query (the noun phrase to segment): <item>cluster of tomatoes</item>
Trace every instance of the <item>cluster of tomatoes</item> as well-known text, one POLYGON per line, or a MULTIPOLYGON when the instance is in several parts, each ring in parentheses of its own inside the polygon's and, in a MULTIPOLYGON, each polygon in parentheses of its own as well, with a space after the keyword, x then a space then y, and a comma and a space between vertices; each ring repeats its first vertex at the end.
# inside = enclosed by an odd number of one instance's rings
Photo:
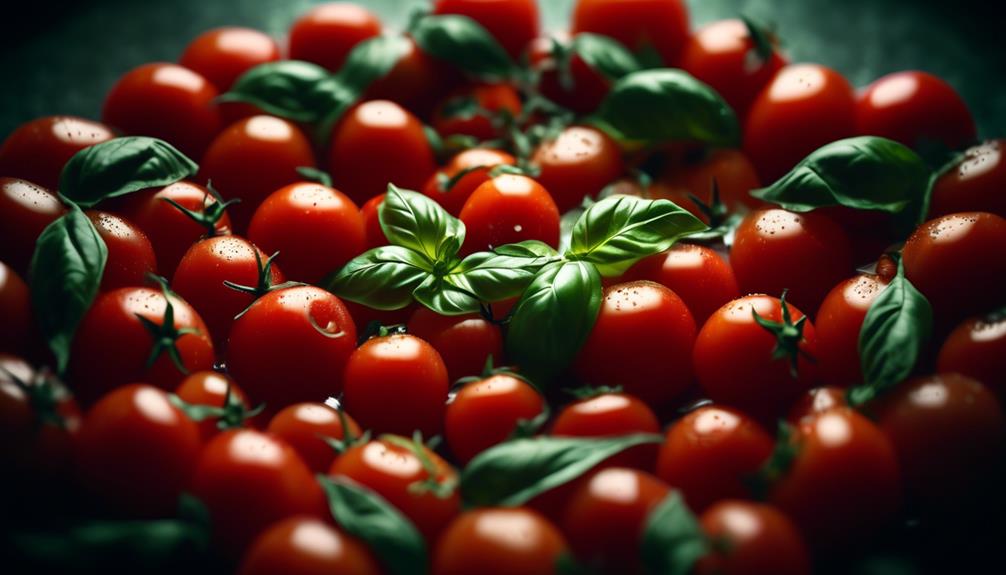
MULTIPOLYGON (((197 565, 259 573, 421 574, 696 573, 785 575, 844 569, 909 526, 953 525, 978 515, 999 476, 1006 421, 1000 402, 1006 386, 1006 170, 1001 141, 980 143, 969 110, 950 85, 926 72, 897 72, 857 92, 841 74, 823 65, 789 63, 770 31, 746 19, 717 21, 693 31, 682 0, 578 0, 569 35, 543 37, 534 0, 438 0, 401 35, 391 34, 365 7, 323 3, 296 19, 283 46, 255 29, 219 28, 195 38, 176 63, 149 63, 126 73, 109 91, 100 122, 61 115, 37 119, 17 128, 0 146, 0 416, 5 466, 2 495, 10 555, 35 565, 108 566, 127 556, 153 569, 197 565), (464 284, 469 291, 416 287, 425 276, 444 282, 483 254, 574 263, 604 285, 575 296, 593 306, 582 324, 583 307, 557 278, 542 324, 528 324, 521 309, 534 309, 519 265, 464 284), (651 225, 631 214, 666 208, 668 199, 700 230, 651 256, 643 239, 619 240, 651 225), (573 346, 569 363, 550 371, 523 364, 515 324, 548 326, 545 346, 573 346), (626 196, 639 199, 622 219, 605 220, 590 206, 626 196), (481 298, 475 314, 457 298, 504 292, 500 277, 520 284, 515 297, 481 298), (892 197, 921 171, 924 184, 915 197, 892 197), (339 283, 350 268, 359 285, 339 283), (670 98, 647 108, 654 92, 670 98)), ((914 541, 911 553, 940 553, 914 541)))

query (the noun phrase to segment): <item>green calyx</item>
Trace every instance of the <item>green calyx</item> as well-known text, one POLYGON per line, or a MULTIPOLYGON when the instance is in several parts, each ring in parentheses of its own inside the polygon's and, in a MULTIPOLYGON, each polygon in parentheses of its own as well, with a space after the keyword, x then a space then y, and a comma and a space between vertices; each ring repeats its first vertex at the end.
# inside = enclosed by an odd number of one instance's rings
POLYGON ((782 312, 782 323, 763 318, 752 307, 752 315, 756 323, 776 338, 776 344, 772 352, 772 360, 787 359, 789 363, 790 373, 795 380, 798 376, 798 360, 801 355, 813 362, 814 358, 800 348, 800 344, 803 339, 803 328, 807 320, 805 315, 794 323, 786 300, 787 290, 784 290, 780 299, 780 304, 782 312))
POLYGON ((264 411, 265 403, 260 404, 254 408, 248 409, 243 402, 232 390, 232 386, 228 383, 222 406, 213 406, 187 403, 175 394, 169 394, 169 400, 192 420, 198 422, 209 420, 216 420, 217 429, 224 430, 244 427, 245 422, 255 417, 264 411))
POLYGON ((165 278, 152 274, 148 274, 148 278, 155 282, 160 286, 165 302, 165 310, 160 324, 153 321, 139 314, 134 315, 153 338, 153 342, 150 353, 146 362, 146 369, 150 369, 162 354, 167 353, 178 371, 185 375, 189 373, 181 357, 177 342, 182 336, 199 333, 199 329, 187 327, 179 329, 175 327, 174 308, 171 299, 177 296, 171 291, 165 278))
POLYGON ((335 410, 336 410, 342 432, 342 438, 338 439, 326 436, 319 436, 323 441, 338 454, 341 454, 354 446, 367 443, 371 438, 371 432, 367 430, 358 435, 354 433, 350 425, 344 410, 337 400, 331 399, 329 401, 336 402, 335 410))
POLYGON ((191 210, 168 198, 162 199, 174 207, 190 219, 205 228, 207 237, 213 237, 219 234, 217 227, 229 206, 240 203, 240 198, 234 198, 225 201, 209 181, 207 185, 208 192, 204 197, 200 211, 191 210), (209 201, 212 196, 213 201, 209 201))
MULTIPOLYGON (((235 316, 235 320, 241 317, 250 309, 255 300, 273 291, 307 285, 301 282, 288 281, 278 284, 273 284, 272 279, 272 268, 273 260, 280 254, 276 251, 263 262, 257 248, 254 253, 258 270, 258 278, 255 286, 246 286, 234 283, 228 280, 224 280, 223 284, 229 288, 237 291, 251 295, 253 299, 246 308, 235 316)), ((331 335, 326 332, 326 335, 331 335)))
POLYGON ((566 393, 572 396, 575 400, 579 401, 591 399, 602 395, 611 394, 620 394, 624 392, 622 386, 584 386, 577 388, 569 388, 562 390, 566 393))
POLYGON ((33 372, 30 380, 26 381, 0 364, 0 374, 16 386, 26 397, 35 417, 36 428, 40 429, 43 425, 51 425, 61 429, 68 429, 65 419, 59 412, 60 401, 68 394, 60 381, 46 368, 33 372))
POLYGON ((756 64, 755 69, 760 68, 769 62, 775 50, 777 40, 772 30, 746 15, 741 15, 741 19, 747 28, 748 34, 752 42, 752 47, 748 54, 750 60, 756 64))
MULTIPOLYGON (((424 442, 421 432, 415 431, 411 439, 391 434, 381 435, 378 439, 384 442, 410 451, 420 462, 426 475, 425 479, 410 484, 409 491, 414 494, 419 495, 426 493, 430 493, 437 497, 442 499, 450 497, 457 489, 458 483, 456 477, 440 477, 440 472, 427 451, 428 447, 424 442)), ((438 438, 431 438, 432 445, 438 438)))
POLYGON ((793 426, 784 421, 779 421, 778 426, 776 440, 772 453, 763 465, 754 473, 744 479, 744 483, 757 500, 766 500, 773 485, 784 475, 788 472, 800 451, 799 437, 793 426))

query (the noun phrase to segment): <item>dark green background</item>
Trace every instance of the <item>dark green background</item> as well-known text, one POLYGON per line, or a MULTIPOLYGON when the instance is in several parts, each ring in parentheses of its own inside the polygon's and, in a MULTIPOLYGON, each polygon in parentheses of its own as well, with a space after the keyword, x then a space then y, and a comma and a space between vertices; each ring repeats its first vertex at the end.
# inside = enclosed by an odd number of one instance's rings
MULTIPOLYGON (((37 116, 60 113, 98 117, 103 95, 122 73, 143 62, 176 59, 188 41, 202 30, 226 24, 253 26, 281 38, 294 18, 316 2, 305 0, 66 0, 48 1, 30 0, 15 11, 8 2, 0 19, 0 72, 0 137, 5 136, 18 124, 37 116)), ((775 23, 793 61, 815 61, 837 68, 859 87, 883 73, 904 69, 924 69, 947 79, 963 93, 984 136, 1006 135, 1006 52, 1002 47, 1003 20, 991 1, 965 0, 931 2, 920 0, 690 0, 695 25, 743 13, 775 23)), ((363 2, 373 7, 390 26, 401 25, 412 3, 406 0, 371 0, 363 2)), ((539 0, 547 27, 564 28, 573 0, 539 0)))

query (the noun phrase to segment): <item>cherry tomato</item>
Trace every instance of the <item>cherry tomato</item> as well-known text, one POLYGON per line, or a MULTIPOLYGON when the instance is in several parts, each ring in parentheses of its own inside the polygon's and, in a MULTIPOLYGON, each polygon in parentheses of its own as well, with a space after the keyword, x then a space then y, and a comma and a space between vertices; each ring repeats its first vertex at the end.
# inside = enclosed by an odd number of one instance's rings
POLYGON ((660 183, 666 186, 667 190, 652 194, 655 198, 665 197, 687 209, 707 223, 708 218, 688 195, 694 195, 707 205, 712 205, 712 188, 714 180, 718 188, 721 202, 732 212, 741 212, 760 207, 765 204, 749 195, 749 191, 762 187, 754 166, 745 154, 739 150, 721 149, 701 156, 694 160, 687 159, 681 164, 671 163, 670 169, 664 172, 660 179, 660 183))
POLYGON ((360 209, 360 216, 363 222, 365 239, 365 249, 368 250, 378 247, 388 245, 388 241, 380 225, 379 210, 385 195, 381 194, 366 201, 360 209))
POLYGON ((27 180, 50 189, 57 189, 63 166, 74 154, 92 145, 108 141, 116 136, 108 126, 91 120, 72 116, 46 116, 22 124, 9 135, 0 146, 0 172, 6 176, 27 180))
POLYGON ((813 417, 836 408, 848 407, 845 388, 833 387, 819 387, 810 390, 794 403, 789 412, 787 419, 792 425, 799 425, 804 419, 813 417))
POLYGON ((967 319, 956 327, 942 344, 937 361, 937 370, 941 373, 958 373, 972 378, 988 386, 1001 395, 1006 389, 1006 314, 995 313, 984 316, 976 316, 967 319))
POLYGON ((107 259, 101 282, 101 289, 107 291, 121 287, 142 286, 146 281, 147 275, 157 270, 156 258, 151 242, 142 230, 126 219, 111 213, 100 211, 88 211, 87 215, 107 248, 107 259))
POLYGON ((134 515, 149 516, 168 515, 176 509, 178 497, 187 484, 198 459, 202 445, 198 426, 170 402, 165 392, 146 384, 130 384, 118 388, 101 398, 88 412, 82 424, 76 444, 78 471, 85 485, 105 502, 134 515))
MULTIPOLYGON (((321 438, 329 438, 338 440, 347 439, 338 411, 323 403, 307 402, 288 406, 275 415, 269 423, 267 431, 287 442, 300 456, 313 473, 324 473, 330 468, 337 455, 334 449, 321 438)), ((359 427, 349 415, 344 413, 343 417, 349 430, 349 435, 358 438, 361 432, 359 427)))
POLYGON ((456 392, 447 407, 444 422, 446 440, 452 454, 463 464, 490 447, 504 441, 517 429, 519 422, 532 420, 545 410, 545 402, 541 395, 528 383, 509 374, 497 374, 466 385, 456 392))
POLYGON ((580 206, 585 196, 596 198, 603 188, 622 175, 625 170, 618 145, 601 131, 591 127, 581 126, 572 126, 565 129, 554 139, 544 142, 535 151, 531 161, 541 169, 536 178, 551 194, 560 212, 580 206))
MULTIPOLYGON (((539 89, 546 98, 580 115, 587 115, 598 108, 610 89, 611 81, 602 74, 592 68, 577 54, 570 54, 569 73, 573 83, 567 87, 560 79, 559 63, 555 59, 553 39, 549 37, 539 37, 533 41, 529 47, 529 63, 540 73, 539 89)), ((559 32, 551 35, 560 41, 567 42, 571 41, 567 34, 559 32)))
POLYGON ((34 329, 29 288, 18 274, 11 268, 0 260, 0 317, 3 317, 3 326, 0 330, 0 353, 23 353, 29 350, 29 335, 34 329))
POLYGON ((333 2, 317 5, 296 20, 289 31, 289 58, 293 60, 301 60, 314 63, 334 72, 340 69, 351 50, 360 42, 379 35, 382 29, 380 20, 369 10, 359 5, 347 2, 333 2))
POLYGON ((490 355, 498 365, 503 360, 503 340, 499 327, 474 314, 459 316, 442 316, 424 307, 417 307, 410 317, 408 324, 408 331, 429 343, 439 354, 447 369, 449 381, 453 382, 462 377, 479 375, 487 359, 490 355))
MULTIPOLYGON (((556 436, 593 437, 609 437, 642 433, 660 433, 660 425, 656 416, 648 405, 635 396, 619 392, 603 392, 573 402, 565 406, 558 414, 552 424, 550 434, 556 436)), ((607 459, 606 463, 646 470, 652 470, 656 459, 657 445, 639 445, 607 459)))
POLYGON ((822 379, 830 385, 846 387, 863 381, 859 352, 859 335, 866 315, 873 302, 887 286, 888 280, 874 274, 861 274, 841 282, 826 296, 819 309, 815 321, 817 341, 817 357, 822 379))
POLYGON ((429 117, 436 105, 461 80, 461 74, 445 62, 436 60, 421 50, 410 37, 405 52, 387 75, 374 81, 367 89, 364 96, 366 100, 389 100, 394 101, 414 114, 421 117, 429 117))
POLYGON ((188 44, 178 62, 183 66, 203 76, 222 93, 227 91, 242 74, 259 65, 280 60, 279 46, 271 37, 260 31, 248 28, 236 27, 220 27, 202 33, 188 44))
POLYGON ((489 140, 500 135, 492 119, 505 112, 516 118, 521 112, 521 103, 519 95, 512 86, 505 84, 477 84, 457 91, 451 96, 444 100, 433 114, 432 125, 441 136, 466 135, 482 140, 489 140), (482 112, 472 114, 451 112, 452 109, 469 101, 473 102, 482 112))
POLYGON ((959 212, 976 211, 990 212, 1006 219, 1006 194, 1001 193, 1006 187, 1006 162, 1002 150, 1006 144, 1006 140, 992 140, 968 149, 958 163, 941 175, 936 181, 933 187, 929 213, 929 217, 933 218, 959 212))
POLYGON ((812 571, 810 556, 799 531, 789 518, 772 506, 744 501, 726 500, 718 503, 701 515, 700 520, 705 535, 717 543, 714 552, 700 559, 695 568, 696 575, 809 575, 812 571))
POLYGON ((422 190, 424 194, 438 202, 446 210, 455 217, 459 215, 464 204, 478 186, 490 179, 489 174, 492 168, 501 165, 512 165, 516 163, 516 159, 508 153, 489 148, 472 148, 463 151, 452 157, 449 163, 428 179, 422 190), (450 187, 445 189, 443 184, 463 173, 450 187))
POLYGON ((681 491, 689 507, 697 512, 701 512, 717 501, 728 498, 748 498, 752 495, 744 481, 762 466, 773 450, 773 439, 758 423, 740 411, 727 407, 708 405, 692 411, 674 423, 668 430, 657 460, 657 476, 681 491))
POLYGON ((37 238, 48 225, 64 214, 66 210, 54 194, 42 187, 24 180, 2 177, 0 181, 0 259, 22 274, 27 273, 37 238))
POLYGON ((201 75, 185 67, 169 63, 149 63, 135 68, 122 76, 109 92, 104 103, 102 118, 104 122, 129 134, 156 137, 167 141, 198 162, 210 143, 222 127, 221 117, 214 101, 218 95, 217 89, 201 75))
POLYGON ((238 575, 273 575, 280 572, 289 575, 320 575, 337 573, 341 575, 379 575, 383 572, 378 561, 364 543, 313 517, 295 516, 280 521, 270 526, 259 535, 244 554, 238 571, 238 575))
POLYGON ((525 176, 505 174, 489 180, 478 186, 465 203, 459 215, 467 230, 467 234, 462 251, 467 254, 496 246, 528 240, 540 240, 556 248, 559 240, 559 212, 549 193, 536 181, 525 176))
POLYGON ((558 574, 557 561, 567 550, 567 543, 558 528, 540 514, 525 508, 481 508, 466 512, 451 523, 433 550, 432 575, 507 575, 515 573, 526 575, 554 575, 558 574))
MULTIPOLYGON (((174 392, 177 397, 188 404, 208 406, 221 408, 226 405, 228 391, 246 410, 250 406, 244 393, 230 377, 215 371, 199 371, 191 374, 184 379, 174 392)), ((198 422, 201 437, 205 443, 218 434, 220 430, 218 426, 219 419, 211 417, 198 422)))
POLYGON ((500 44, 514 60, 518 61, 531 41, 539 35, 539 14, 536 0, 496 0, 489 2, 482 0, 435 0, 433 14, 459 14, 471 18, 487 30, 500 44))
POLYGON ((683 47, 689 36, 689 16, 686 3, 681 0, 579 0, 574 8, 572 26, 572 33, 589 32, 609 36, 620 42, 634 52, 655 50, 666 67, 677 65, 683 47))
POLYGON ((600 311, 590 335, 575 361, 574 370, 580 379, 592 386, 616 385, 654 406, 664 405, 684 392, 692 382, 691 350, 695 341, 696 327, 690 312, 682 300, 673 292, 662 285, 647 280, 617 284, 605 289, 600 311))
POLYGON ((353 352, 346 363, 344 378, 344 398, 346 406, 363 427, 381 433, 396 433, 409 436, 418 429, 427 437, 432 437, 441 431, 449 386, 446 368, 439 354, 429 343, 413 335, 397 334, 370 339, 353 352))

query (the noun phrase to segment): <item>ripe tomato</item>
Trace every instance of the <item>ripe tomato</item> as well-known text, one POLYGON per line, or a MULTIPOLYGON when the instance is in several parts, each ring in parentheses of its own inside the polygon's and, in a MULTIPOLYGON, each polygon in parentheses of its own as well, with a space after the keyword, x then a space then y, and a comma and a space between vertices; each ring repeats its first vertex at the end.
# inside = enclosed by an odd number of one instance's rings
POLYGON ((844 77, 832 69, 817 64, 792 64, 782 68, 752 102, 745 124, 743 150, 756 166, 762 182, 769 183, 775 181, 811 152, 830 142, 855 135, 855 98, 852 87, 844 77))
POLYGON ((313 517, 295 516, 280 521, 268 527, 257 537, 244 554, 238 571, 238 575, 273 575, 277 573, 285 573, 289 575, 320 575, 326 573, 338 573, 342 575, 379 575, 383 572, 378 561, 364 543, 313 517))
POLYGON ((263 201, 255 212, 248 230, 249 238, 269 254, 279 252, 279 259, 288 278, 309 283, 318 283, 328 274, 339 269, 347 262, 364 251, 365 235, 363 219, 356 204, 340 191, 320 184, 302 182, 284 187, 274 192, 263 201))
POLYGON ((131 384, 117 388, 100 399, 88 412, 81 427, 76 445, 76 458, 80 477, 88 489, 107 503, 132 515, 145 516, 167 515, 175 510, 179 496, 185 487, 196 464, 202 446, 198 426, 170 402, 165 392, 146 384, 131 384))
POLYGON ((496 246, 533 239, 542 241, 554 247, 559 243, 559 211, 549 193, 536 181, 525 176, 505 174, 489 180, 478 186, 465 203, 459 215, 467 230, 467 234, 462 251, 467 254, 496 246))
POLYGON ((438 542, 432 553, 432 575, 507 575, 515 573, 526 575, 554 575, 558 574, 557 561, 567 550, 567 544, 559 529, 541 515, 529 509, 519 508, 484 508, 468 511, 452 522, 438 542))
POLYGON ((667 67, 677 65, 683 47, 689 36, 689 16, 686 3, 681 0, 579 0, 574 9, 572 24, 572 33, 589 32, 610 36, 635 52, 654 49, 667 67))
POLYGON ((102 123, 72 116, 46 116, 22 124, 9 135, 0 146, 0 174, 30 181, 50 189, 57 189, 63 166, 75 153, 92 145, 107 141, 115 137, 114 132, 102 123))
MULTIPOLYGON (((611 83, 604 75, 590 67, 578 54, 571 54, 569 62, 569 73, 573 83, 566 87, 560 80, 559 64, 554 57, 553 40, 549 37, 538 37, 529 46, 528 58, 531 65, 540 75, 538 88, 546 98, 580 115, 587 115, 597 109, 610 89, 611 83)), ((565 42, 570 40, 566 33, 552 33, 553 37, 565 42)))
POLYGON ((695 568, 696 575, 809 575, 812 571, 811 559, 801 534, 789 518, 772 506, 744 501, 728 500, 717 503, 700 516, 701 526, 707 537, 717 542, 712 553, 700 559, 695 568))
POLYGON ((826 216, 812 212, 799 214, 776 208, 767 208, 755 211, 746 216, 735 232, 735 238, 730 254, 730 263, 736 276, 741 293, 760 293, 779 294, 788 289, 787 299, 803 309, 816 310, 834 285, 853 274, 854 268, 849 240, 841 228, 826 216))
POLYGON ((533 386, 509 374, 496 374, 478 381, 466 384, 454 394, 446 409, 444 425, 446 441, 452 453, 460 463, 465 464, 486 449, 504 441, 517 429, 519 422, 532 420, 544 411, 546 405, 544 399, 533 386))
POLYGON ((819 309, 815 321, 817 341, 817 358, 822 379, 829 385, 844 387, 863 381, 859 352, 859 335, 866 315, 873 302, 887 286, 888 280, 874 274, 861 274, 841 282, 826 296, 819 309))
POLYGON ((386 192, 389 182, 409 190, 419 190, 436 169, 434 155, 420 121, 409 112, 397 104, 387 100, 374 100, 362 103, 347 111, 333 130, 328 156, 328 171, 332 176, 334 185, 359 205, 373 197, 386 192))
MULTIPOLYGON (((248 401, 244 393, 230 377, 215 371, 198 371, 187 376, 175 390, 175 394, 178 398, 191 405, 199 405, 223 408, 227 402, 227 394, 230 393, 232 398, 237 400, 245 409, 249 408, 248 401)), ((221 431, 218 425, 219 419, 211 417, 198 422, 201 436, 204 442, 209 441, 221 431)))
POLYGON ((396 334, 370 339, 353 352, 346 363, 344 377, 344 398, 347 409, 354 415, 363 427, 381 433, 394 433, 411 436, 418 429, 426 438, 438 434, 442 427, 449 385, 446 367, 437 351, 427 342, 415 336, 404 334, 396 334))
MULTIPOLYGON (((648 405, 635 396, 619 392, 603 392, 595 395, 579 399, 563 407, 552 423, 550 434, 554 436, 597 437, 609 437, 641 433, 660 433, 660 425, 656 416, 648 405)), ((646 444, 634 447, 608 459, 606 464, 616 464, 648 471, 653 469, 658 446, 646 444)))
POLYGON ((933 185, 929 216, 933 218, 958 212, 977 211, 991 212, 1006 219, 1006 195, 1000 192, 1006 188, 1006 162, 1002 150, 1006 144, 1006 140, 992 140, 968 149, 956 165, 942 174, 933 185))
POLYGON ((365 242, 367 250, 387 245, 389 242, 385 236, 380 224, 379 213, 379 209, 384 199, 385 194, 381 194, 366 201, 360 209, 360 215, 364 225, 365 242))
POLYGON ((11 268, 0 260, 0 315, 3 319, 4 326, 0 331, 0 353, 26 353, 30 346, 29 338, 34 329, 29 288, 18 274, 11 268))
POLYGON ((374 81, 367 89, 364 96, 366 100, 389 100, 394 101, 414 114, 421 117, 429 117, 437 103, 461 80, 461 74, 455 69, 445 62, 436 60, 421 50, 410 37, 405 52, 387 75, 374 81))
POLYGON ((561 213, 579 206, 585 196, 596 198, 603 188, 621 176, 625 169, 618 146, 611 138, 595 128, 583 126, 572 126, 563 130, 556 138, 542 143, 534 152, 531 161, 541 169, 536 179, 549 191, 561 213))
POLYGON ((659 182, 667 188, 652 195, 656 197, 666 197, 699 217, 708 224, 708 218, 688 195, 694 195, 707 205, 712 205, 712 186, 715 181, 719 191, 720 199, 730 212, 741 212, 760 207, 765 204, 749 195, 749 191, 762 187, 754 166, 745 154, 739 150, 721 149, 704 155, 695 160, 686 159, 683 163, 678 164, 672 163, 669 169, 662 174, 659 182))
POLYGON ((726 407, 707 405, 693 411, 674 423, 668 430, 657 460, 657 476, 681 491, 689 507, 697 512, 701 512, 717 501, 728 498, 749 498, 751 493, 745 482, 746 478, 755 473, 769 457, 773 448, 773 439, 758 423, 740 411, 726 407))
POLYGON ((248 28, 236 27, 221 27, 206 31, 198 36, 187 45, 179 61, 181 65, 203 76, 222 93, 227 91, 236 80, 247 71, 259 65, 280 60, 281 56, 279 46, 271 37, 260 31, 248 28))
POLYGON ((259 298, 231 327, 227 352, 228 371, 254 399, 266 402, 268 413, 274 413, 288 405, 303 401, 322 401, 329 396, 337 395, 342 389, 344 367, 356 344, 356 327, 342 301, 331 293, 312 286, 302 286, 273 291, 259 298))
POLYGON ((347 56, 355 45, 365 40, 379 35, 382 29, 381 22, 371 11, 359 5, 347 2, 331 2, 316 6, 298 18, 291 27, 289 33, 289 58, 293 60, 301 60, 314 63, 334 72, 341 68, 347 56))
MULTIPOLYGON (((323 438, 329 438, 339 440, 348 439, 338 412, 324 403, 314 402, 291 404, 279 412, 270 421, 266 431, 282 439, 294 449, 313 473, 324 473, 329 469, 337 455, 335 451, 323 438)), ((361 432, 359 427, 349 415, 344 413, 343 417, 349 430, 349 435, 358 438, 361 432)))
POLYGON ((411 315, 408 322, 408 332, 428 342, 439 354, 447 369, 449 382, 453 382, 462 377, 479 375, 487 359, 490 355, 498 365, 503 359, 503 340, 499 327, 474 314, 459 316, 442 316, 420 305, 411 315))
POLYGON ((913 147, 925 142, 939 142, 952 150, 968 144, 976 139, 976 126, 967 105, 950 84, 934 75, 919 71, 903 71, 883 76, 865 88, 858 96, 856 106, 856 129, 858 134, 880 136, 895 140, 907 146, 913 147))
POLYGON ((500 135, 498 128, 492 119, 505 112, 516 118, 521 112, 520 96, 514 88, 507 84, 477 84, 459 90, 442 102, 434 112, 431 124, 442 137, 453 135, 467 135, 482 140, 490 140, 500 135), (482 113, 469 114, 452 112, 451 110, 469 101, 473 102, 483 112, 491 115, 488 117, 482 113))
POLYGON ((799 425, 804 419, 813 417, 836 408, 848 407, 845 388, 837 387, 819 387, 810 390, 794 403, 787 416, 787 421, 794 425, 799 425))
POLYGON ((128 134, 156 137, 167 141, 198 162, 210 143, 222 127, 222 120, 214 100, 218 97, 218 90, 201 75, 185 67, 169 63, 149 63, 135 68, 122 76, 109 92, 104 103, 102 114, 102 121, 128 134))
POLYGON ((463 151, 452 157, 449 163, 428 179, 422 190, 424 194, 438 202, 446 210, 455 217, 459 215, 464 204, 478 186, 490 179, 489 174, 492 168, 501 165, 512 165, 516 163, 516 159, 508 153, 490 148, 472 148, 463 151), (442 184, 456 177, 459 178, 446 190, 442 184))
POLYGON ((682 300, 673 292, 662 285, 647 280, 617 284, 605 289, 603 302, 590 335, 575 361, 574 370, 580 379, 592 386, 622 386, 627 393, 635 395, 653 406, 665 405, 682 394, 692 382, 691 350, 695 341, 696 327, 690 312, 682 300))
POLYGON ((156 258, 151 242, 143 231, 125 218, 106 212, 88 210, 87 215, 107 247, 108 255, 101 283, 101 289, 107 291, 123 287, 140 286, 146 283, 147 275, 157 270, 156 258))
POLYGON ((222 432, 205 446, 194 470, 190 486, 191 492, 205 504, 209 512, 215 541, 230 555, 238 555, 255 537, 277 521, 296 515, 307 515, 317 518, 328 518, 328 510, 323 492, 309 469, 289 445, 272 435, 245 429, 236 429, 222 432))
POLYGON ((55 195, 45 188, 24 180, 13 178, 0 177, 0 245, 0 259, 22 274, 28 271, 37 238, 48 225, 64 214, 66 210, 55 195))
POLYGON ((958 373, 972 378, 984 384, 1000 394, 1006 391, 1006 314, 994 313, 988 315, 968 318, 956 327, 942 344, 937 361, 937 372, 942 373, 958 373))
POLYGON ((474 20, 488 31, 500 44, 514 61, 518 61, 531 41, 539 35, 539 14, 536 0, 497 0, 490 2, 482 0, 435 0, 433 14, 458 14, 466 16, 474 20))

